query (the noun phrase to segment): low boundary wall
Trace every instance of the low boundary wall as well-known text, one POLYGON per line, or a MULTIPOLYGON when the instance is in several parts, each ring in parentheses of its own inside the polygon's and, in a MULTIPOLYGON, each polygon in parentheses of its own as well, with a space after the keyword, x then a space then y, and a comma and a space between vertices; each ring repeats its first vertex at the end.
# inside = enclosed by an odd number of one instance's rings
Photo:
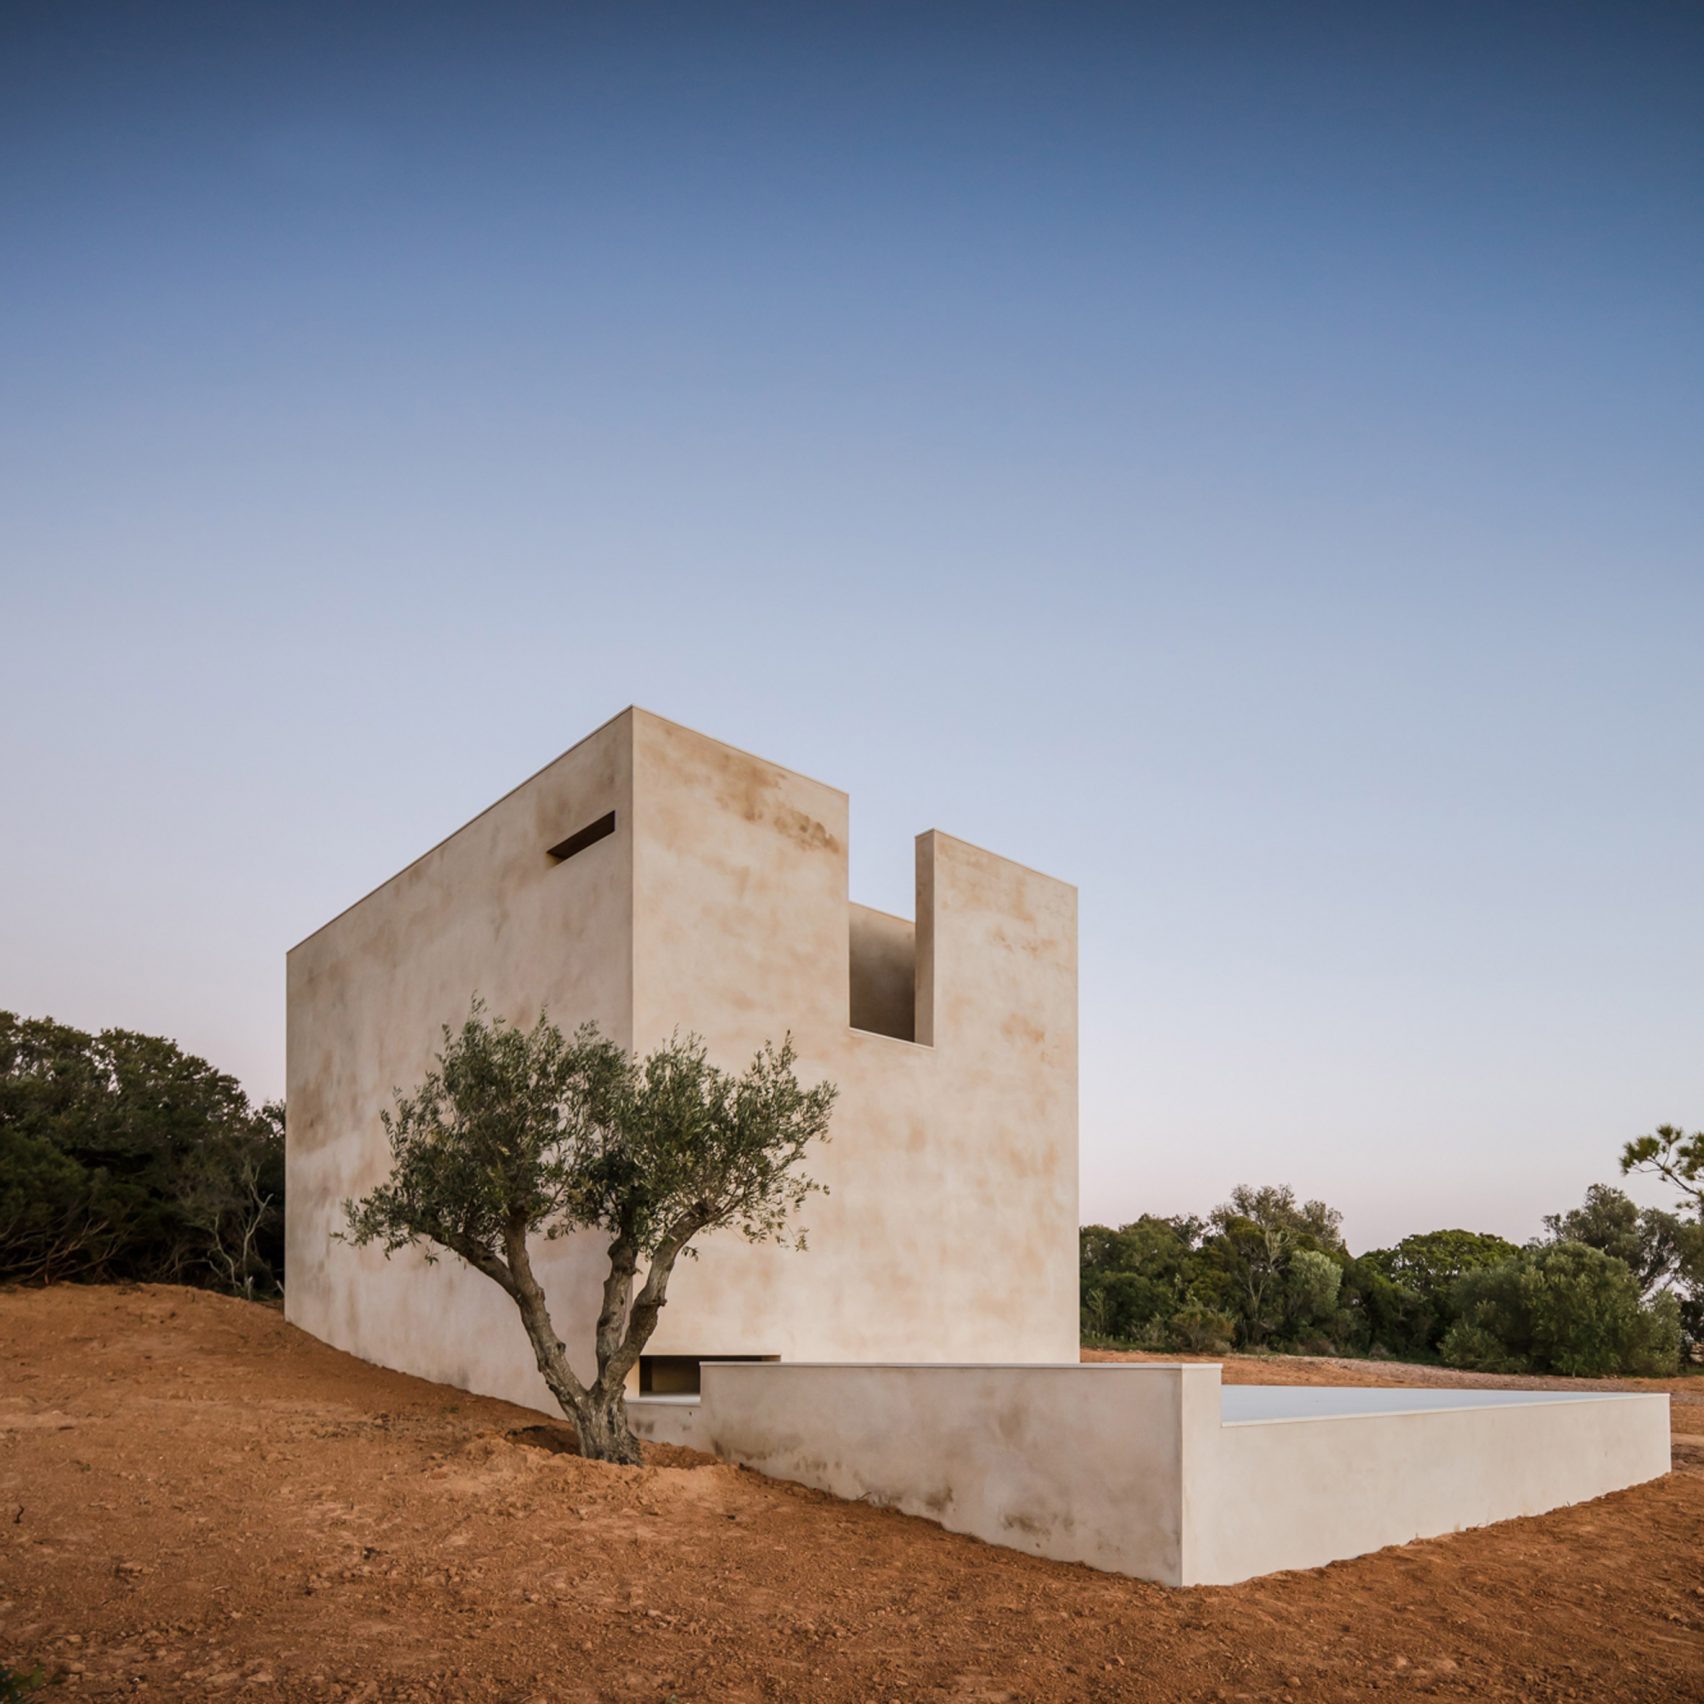
POLYGON ((1395 1544, 1575 1503, 1662 1475, 1671 1467, 1667 1395, 1301 1389, 1222 1387, 1218 1365, 915 1366, 778 1363, 706 1363, 696 1412, 631 1404, 641 1434, 691 1444, 770 1475, 934 1520, 948 1529, 1021 1550, 1174 1585, 1226 1584, 1277 1570, 1311 1567, 1395 1544))

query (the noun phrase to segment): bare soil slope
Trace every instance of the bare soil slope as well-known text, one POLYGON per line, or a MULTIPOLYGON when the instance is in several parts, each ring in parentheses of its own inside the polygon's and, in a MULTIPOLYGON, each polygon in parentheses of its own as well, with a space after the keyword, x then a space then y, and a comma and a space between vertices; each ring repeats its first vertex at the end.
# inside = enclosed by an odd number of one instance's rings
MULTIPOLYGON (((1012 1700, 1457 1698, 1682 1700, 1704 1698, 1704 1380, 1676 1381, 1677 1472, 1663 1481, 1565 1511, 1233 1588, 1177 1592, 986 1546, 908 1518, 773 1482, 682 1451, 656 1450, 642 1469, 599 1466, 562 1452, 568 1437, 535 1414, 377 1369, 315 1343, 266 1309, 179 1288, 0 1293, 0 1660, 64 1677, 49 1697, 554 1700, 1012 1700)), ((1228 1377, 1287 1382, 1440 1382, 1435 1371, 1349 1362, 1232 1361, 1228 1377)))

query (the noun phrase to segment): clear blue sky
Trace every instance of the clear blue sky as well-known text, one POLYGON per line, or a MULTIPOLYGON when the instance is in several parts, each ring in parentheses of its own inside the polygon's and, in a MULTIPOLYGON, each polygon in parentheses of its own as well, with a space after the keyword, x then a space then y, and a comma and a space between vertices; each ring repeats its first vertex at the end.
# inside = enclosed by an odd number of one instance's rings
POLYGON ((606 717, 634 701, 850 789, 855 898, 908 912, 912 835, 936 825, 1081 885, 1084 1217, 1206 1209, 1238 1181, 1285 1181, 1344 1207, 1356 1247, 1445 1223, 1523 1234, 1613 1168, 1619 1141, 1664 1120, 1704 1123, 1704 17, 1693 5, 484 7, 72 6, 17 0, 0 23, 0 705, 7 731, 0 869, 0 1005, 168 1033, 270 1094, 282 1086, 284 949, 606 717))

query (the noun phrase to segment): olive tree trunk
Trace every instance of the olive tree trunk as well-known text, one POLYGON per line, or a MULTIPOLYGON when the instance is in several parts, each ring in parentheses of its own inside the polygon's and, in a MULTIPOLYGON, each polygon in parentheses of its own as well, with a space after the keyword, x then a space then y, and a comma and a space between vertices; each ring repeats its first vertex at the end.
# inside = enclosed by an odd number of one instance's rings
POLYGON ((606 1278, 597 1329, 598 1376, 587 1386, 573 1371, 550 1317, 545 1295, 532 1270, 524 1223, 512 1223, 505 1237, 506 1260, 482 1267, 510 1293, 523 1320, 540 1374, 566 1417, 573 1421, 582 1457, 637 1466, 642 1460, 641 1446, 628 1421, 625 1399, 627 1378, 655 1329, 666 1299, 667 1283, 681 1249, 701 1225, 681 1225, 654 1254, 644 1284, 634 1297, 637 1260, 633 1246, 620 1235, 610 1247, 610 1270, 606 1278))
POLYGON ((595 1405, 586 1405, 571 1414, 577 1435, 581 1454, 588 1459, 638 1465, 642 1459, 640 1442, 629 1425, 623 1393, 617 1392, 611 1397, 600 1397, 595 1405))

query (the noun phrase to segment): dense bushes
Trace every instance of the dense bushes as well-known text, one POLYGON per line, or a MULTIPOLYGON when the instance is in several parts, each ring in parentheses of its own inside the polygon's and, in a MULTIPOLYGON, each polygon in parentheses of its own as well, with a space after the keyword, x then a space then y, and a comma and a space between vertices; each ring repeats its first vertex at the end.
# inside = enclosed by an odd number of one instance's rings
POLYGON ((252 1295, 277 1292, 283 1269, 283 1107, 252 1107, 235 1080, 162 1038, 109 1029, 96 1037, 52 1021, 0 1012, 0 1281, 43 1283, 63 1279, 140 1279, 203 1284, 252 1295))
POLYGON ((1583 1377, 1619 1373, 1662 1375, 1677 1369, 1682 1343, 1679 1311, 1674 1297, 1664 1292, 1645 1304, 1634 1275, 1624 1261, 1580 1242, 1565 1241, 1524 1250, 1508 1261, 1467 1274, 1456 1288, 1456 1320, 1442 1340, 1442 1358, 1452 1366, 1499 1372, 1543 1371, 1583 1377))
POLYGON ((1121 1228, 1085 1227, 1081 1238, 1083 1332, 1089 1338, 1211 1353, 1230 1346, 1290 1345, 1335 1325, 1346 1255, 1338 1229, 1339 1215, 1319 1201, 1299 1204, 1288 1188, 1241 1188, 1207 1219, 1145 1217, 1121 1228))
POLYGON ((1352 1257, 1341 1239, 1339 1214, 1318 1201, 1298 1204, 1288 1188, 1241 1189, 1206 1219, 1144 1217, 1121 1228, 1085 1227, 1081 1242, 1082 1329, 1086 1340, 1189 1352, 1268 1348, 1444 1361, 1463 1368, 1580 1374, 1671 1372, 1704 1326, 1704 1226, 1652 1209, 1640 1210, 1620 1191, 1595 1185, 1580 1208, 1546 1219, 1547 1239, 1522 1248, 1494 1235, 1454 1229, 1416 1234, 1391 1247, 1352 1257))
POLYGON ((1412 1234, 1389 1249, 1374 1250, 1350 1264, 1345 1287, 1348 1318, 1344 1323, 1344 1346, 1360 1352, 1380 1352, 1403 1357, 1427 1359, 1437 1356, 1443 1338, 1456 1320, 1456 1290, 1465 1276, 1519 1256, 1518 1247, 1500 1236, 1457 1229, 1412 1234))

